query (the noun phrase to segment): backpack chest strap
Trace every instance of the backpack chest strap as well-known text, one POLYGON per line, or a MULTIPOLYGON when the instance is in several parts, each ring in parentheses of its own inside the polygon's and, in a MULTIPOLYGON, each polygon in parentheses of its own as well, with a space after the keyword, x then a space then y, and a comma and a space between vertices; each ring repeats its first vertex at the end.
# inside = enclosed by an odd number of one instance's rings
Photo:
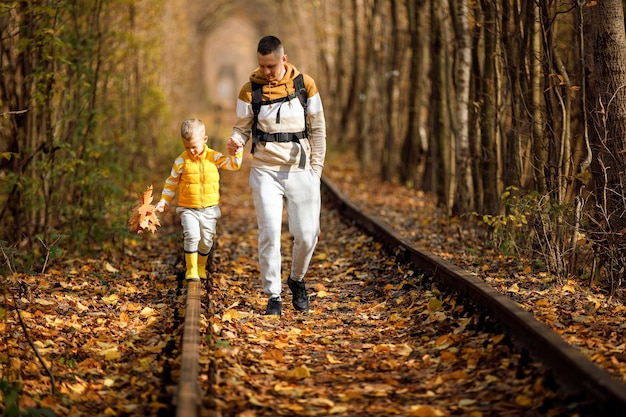
POLYGON ((254 153, 255 145, 259 142, 277 142, 281 143, 292 142, 298 143, 300 147, 301 152, 299 164, 299 169, 304 169, 306 165, 306 154, 299 140, 307 137, 306 131, 298 132, 288 132, 268 133, 258 130, 256 131, 257 135, 253 136, 251 152, 254 153))

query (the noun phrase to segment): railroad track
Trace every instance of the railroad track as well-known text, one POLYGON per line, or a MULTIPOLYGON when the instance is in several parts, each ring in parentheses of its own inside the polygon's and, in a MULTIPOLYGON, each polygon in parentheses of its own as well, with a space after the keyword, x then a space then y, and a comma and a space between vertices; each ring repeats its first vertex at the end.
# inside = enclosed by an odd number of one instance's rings
MULTIPOLYGON (((548 375, 556 381, 559 392, 580 408, 576 409, 571 405, 573 415, 626 415, 626 386, 588 360, 581 352, 564 342, 562 338, 506 297, 472 275, 426 251, 421 250, 398 236, 396 232, 379 220, 366 214, 346 198, 331 181, 325 180, 323 186, 325 204, 331 203, 335 217, 340 217, 342 222, 356 225, 382 245, 387 254, 397 263, 412 268, 421 276, 427 277, 420 286, 435 285, 466 306, 465 311, 478 318, 477 332, 489 322, 487 327, 506 334, 526 363, 540 362, 548 375)), ((201 336, 200 313, 201 283, 190 283, 187 288, 187 299, 179 383, 174 395, 177 416, 182 417, 198 416, 203 405, 215 403, 210 399, 204 398, 209 390, 200 388, 198 382, 201 370, 198 364, 201 336)), ((321 412, 308 414, 293 405, 267 415, 326 415, 321 412)), ((357 415, 348 408, 334 405, 330 414, 341 415, 357 415)), ((285 321, 302 325, 306 320, 286 312, 285 321)), ((241 412, 246 407, 239 402, 228 414, 227 408, 220 410, 222 415, 236 415, 237 409, 241 412)), ((276 407, 248 398, 251 403, 260 410, 276 407)), ((318 293, 312 308, 324 302, 318 293)), ((419 385, 413 380, 411 390, 419 391, 419 385)), ((249 379, 242 378, 242 382, 231 383, 252 384, 249 379)), ((351 323, 352 318, 346 318, 343 323, 351 323)), ((215 381, 215 376, 209 376, 206 380, 215 381)), ((387 415, 382 412, 364 415, 387 415)), ((321 386, 325 384, 325 380, 316 382, 321 386)), ((359 285, 355 280, 351 280, 352 285, 359 285)), ((307 363, 316 363, 314 358, 307 363)), ((262 314, 257 305, 256 312, 262 314)), ((483 405, 483 409, 489 409, 488 405, 483 405)), ((215 360, 211 369, 215 370, 215 360)), ((342 372, 339 364, 338 373, 342 372)))
POLYGON ((597 405, 596 412, 600 415, 626 415, 626 385, 612 377, 609 373, 592 363, 578 350, 568 344, 557 334, 509 299, 473 275, 430 253, 422 250, 398 237, 396 233, 382 222, 364 213, 347 199, 331 182, 324 182, 325 189, 338 205, 340 212, 357 222, 362 228, 385 244, 386 248, 402 261, 412 263, 416 268, 444 285, 451 291, 457 293, 502 325, 511 336, 515 345, 552 371, 554 376, 570 394, 586 397, 589 402, 597 405))

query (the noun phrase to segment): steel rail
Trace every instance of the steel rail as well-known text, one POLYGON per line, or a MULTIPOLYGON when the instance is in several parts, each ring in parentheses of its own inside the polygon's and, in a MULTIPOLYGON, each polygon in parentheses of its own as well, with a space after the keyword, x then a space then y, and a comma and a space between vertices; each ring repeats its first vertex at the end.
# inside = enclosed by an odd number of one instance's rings
POLYGON ((180 375, 177 391, 174 397, 174 405, 176 405, 176 417, 198 417, 202 398, 198 382, 200 365, 199 365, 200 319, 201 281, 188 281, 184 327, 182 342, 182 351, 180 375))
POLYGON ((396 232, 381 219, 364 213, 360 207, 349 201, 327 177, 322 178, 323 195, 330 197, 344 217, 355 221, 358 226, 384 244, 387 250, 401 262, 409 262, 421 272, 472 302, 505 328, 517 348, 528 352, 531 357, 544 365, 568 394, 579 396, 593 403, 598 415, 626 415, 626 385, 589 360, 577 349, 567 343, 554 331, 483 281, 449 262, 397 236, 396 232))

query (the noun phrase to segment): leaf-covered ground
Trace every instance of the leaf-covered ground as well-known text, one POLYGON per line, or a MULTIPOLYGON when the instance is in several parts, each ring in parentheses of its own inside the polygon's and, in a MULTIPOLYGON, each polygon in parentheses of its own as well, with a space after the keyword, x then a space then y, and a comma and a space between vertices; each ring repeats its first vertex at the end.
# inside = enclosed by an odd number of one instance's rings
POLYGON ((568 343, 578 348, 592 361, 626 383, 626 291, 620 287, 612 297, 600 284, 591 286, 588 279, 576 278, 560 280, 534 268, 532 259, 519 259, 505 256, 500 252, 487 246, 487 233, 484 227, 469 219, 449 218, 437 209, 432 197, 415 190, 409 190, 371 178, 364 178, 362 174, 355 170, 344 168, 340 170, 327 170, 328 175, 335 183, 340 184, 342 191, 366 211, 383 219, 402 234, 405 238, 472 273, 506 295, 562 336, 568 343))
MULTIPOLYGON (((205 415, 240 416, 381 416, 496 415, 503 416, 578 415, 578 404, 559 397, 539 366, 514 353, 500 331, 463 307, 460 301, 440 294, 431 282, 381 254, 379 244, 342 220, 331 206, 324 205, 320 242, 307 279, 312 304, 309 315, 293 311, 288 288, 284 292, 284 315, 280 318, 263 316, 266 299, 261 292, 256 261, 256 232, 254 210, 247 186, 248 159, 241 172, 222 173, 222 216, 212 278, 204 284, 201 357, 205 415)), ((177 380, 186 289, 180 274, 183 270, 180 228, 172 212, 160 216, 162 227, 154 234, 146 233, 127 240, 124 249, 114 255, 72 259, 48 268, 45 274, 15 274, 9 290, 0 296, 0 392, 5 406, 18 398, 20 409, 48 410, 58 416, 128 416, 171 415, 171 388, 177 380), (37 358, 32 343, 46 366, 37 358)), ((366 210, 384 218, 421 245, 488 280, 538 316, 617 375, 621 370, 623 323, 618 320, 620 304, 603 305, 603 298, 575 282, 559 283, 510 269, 510 262, 479 246, 479 231, 445 219, 426 196, 329 166, 326 173, 366 210)), ((284 250, 285 275, 289 264, 289 249, 284 250)), ((285 233, 284 247, 289 248, 289 236, 285 233)))

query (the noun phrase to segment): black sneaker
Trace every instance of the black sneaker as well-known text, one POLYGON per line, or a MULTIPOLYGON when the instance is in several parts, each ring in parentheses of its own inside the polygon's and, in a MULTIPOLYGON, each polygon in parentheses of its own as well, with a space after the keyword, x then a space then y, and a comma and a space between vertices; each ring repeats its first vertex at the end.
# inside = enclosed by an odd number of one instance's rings
POLYGON ((269 298, 265 314, 268 315, 276 315, 280 316, 282 312, 282 301, 279 297, 269 298))
POLYGON ((304 280, 300 281, 295 281, 289 277, 287 281, 288 285, 292 292, 293 296, 292 300, 294 308, 299 311, 307 312, 309 308, 308 303, 308 298, 305 286, 304 280))

